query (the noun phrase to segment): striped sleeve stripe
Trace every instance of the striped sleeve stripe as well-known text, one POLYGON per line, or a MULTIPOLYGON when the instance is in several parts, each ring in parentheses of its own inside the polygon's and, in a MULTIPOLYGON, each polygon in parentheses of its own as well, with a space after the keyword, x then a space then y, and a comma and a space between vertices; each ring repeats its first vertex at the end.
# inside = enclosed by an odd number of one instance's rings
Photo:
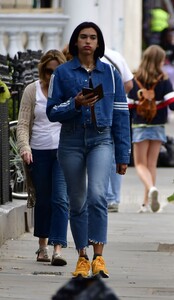
POLYGON ((51 98, 52 97, 53 89, 53 83, 55 75, 53 73, 50 79, 50 82, 48 92, 48 97, 51 98))
POLYGON ((169 93, 164 96, 164 100, 168 100, 174 98, 174 91, 173 91, 169 93))
POLYGON ((127 96, 127 101, 129 105, 131 105, 136 103, 136 104, 140 101, 138 99, 134 100, 136 99, 128 98, 127 96))
POLYGON ((157 105, 157 109, 160 109, 165 107, 173 103, 174 103, 174 98, 173 98, 171 99, 170 99, 160 103, 160 104, 157 105))
POLYGON ((63 102, 58 106, 62 107, 66 107, 70 105, 70 100, 65 101, 67 102, 63 102))
POLYGON ((162 103, 157 104, 157 109, 160 109, 169 105, 173 103, 174 103, 174 92, 173 91, 169 93, 164 96, 164 101, 160 102, 162 103))
POLYGON ((65 102, 64 102, 59 105, 56 105, 52 108, 56 110, 58 106, 59 107, 66 107, 70 105, 70 100, 69 100, 65 102))
MULTIPOLYGON (((173 91, 169 93, 164 96, 164 100, 156 100, 157 109, 160 109, 165 107, 172 103, 174 103, 174 93, 173 91)), ((132 98, 127 98, 128 102, 129 109, 131 109, 136 107, 139 101, 138 100, 130 99, 132 98)))
POLYGON ((114 102, 113 108, 119 110, 128 110, 128 106, 127 102, 114 102))
POLYGON ((135 107, 138 106, 134 103, 129 103, 128 105, 129 109, 137 108, 135 107))

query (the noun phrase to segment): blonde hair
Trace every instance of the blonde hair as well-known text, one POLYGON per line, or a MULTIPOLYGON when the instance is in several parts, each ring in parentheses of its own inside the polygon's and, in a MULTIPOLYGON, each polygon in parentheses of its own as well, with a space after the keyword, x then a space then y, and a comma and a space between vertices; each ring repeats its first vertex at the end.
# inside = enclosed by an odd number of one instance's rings
POLYGON ((65 56, 67 60, 68 61, 72 59, 74 57, 70 54, 69 49, 69 48, 68 44, 66 45, 65 46, 62 51, 65 56))
POLYGON ((39 78, 44 82, 45 82, 45 71, 47 63, 48 63, 53 60, 55 60, 57 61, 59 65, 64 63, 66 62, 66 58, 62 52, 58 50, 54 49, 48 51, 44 54, 43 54, 38 65, 39 78))
POLYGON ((151 45, 144 51, 140 65, 138 69, 135 73, 135 77, 142 83, 147 85, 147 84, 151 85, 156 82, 160 74, 164 75, 161 77, 166 80, 167 76, 163 71, 162 68, 162 63, 165 59, 166 54, 165 53, 165 52, 160 46, 156 45, 151 45))

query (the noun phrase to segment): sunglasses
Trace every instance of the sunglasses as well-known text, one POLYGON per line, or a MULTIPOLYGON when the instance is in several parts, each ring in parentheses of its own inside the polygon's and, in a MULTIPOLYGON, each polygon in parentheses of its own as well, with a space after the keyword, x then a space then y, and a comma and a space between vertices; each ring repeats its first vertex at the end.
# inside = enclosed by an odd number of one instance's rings
POLYGON ((45 73, 49 75, 52 75, 54 71, 53 69, 49 68, 45 68, 45 73))

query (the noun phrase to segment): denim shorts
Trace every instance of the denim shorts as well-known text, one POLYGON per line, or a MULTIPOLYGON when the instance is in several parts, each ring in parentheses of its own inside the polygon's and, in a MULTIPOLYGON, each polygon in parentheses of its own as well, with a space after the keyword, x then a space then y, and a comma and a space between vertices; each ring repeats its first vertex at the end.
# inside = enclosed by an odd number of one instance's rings
POLYGON ((132 128, 132 143, 135 143, 140 142, 146 140, 158 140, 165 143, 167 141, 165 131, 165 127, 163 126, 150 126, 148 127, 142 127, 132 128))

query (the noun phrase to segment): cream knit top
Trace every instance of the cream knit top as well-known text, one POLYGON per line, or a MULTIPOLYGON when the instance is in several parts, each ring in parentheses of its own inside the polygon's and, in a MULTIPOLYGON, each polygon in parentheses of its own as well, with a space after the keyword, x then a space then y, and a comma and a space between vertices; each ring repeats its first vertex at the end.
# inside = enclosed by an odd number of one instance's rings
POLYGON ((31 153, 31 148, 40 150, 49 149, 54 149, 58 148, 59 137, 60 133, 61 125, 59 122, 52 123, 47 119, 46 112, 46 103, 47 99, 43 94, 41 89, 39 80, 30 84, 25 88, 21 101, 19 114, 18 118, 17 133, 17 143, 20 155, 25 151, 30 151, 31 153))
MULTIPOLYGON (((35 119, 35 108, 37 100, 36 97, 36 91, 37 83, 33 82, 26 87, 23 94, 21 101, 18 119, 17 130, 17 145, 20 155, 25 151, 27 151, 31 152, 30 140, 31 140, 33 126, 35 119)), ((35 189, 33 185, 31 177, 26 164, 24 162, 24 168, 26 177, 27 193, 28 193, 27 206, 28 208, 32 208, 35 204, 36 198, 35 193, 35 189)), ((57 133, 59 139, 59 137, 60 130, 58 130, 57 128, 57 133)), ((58 127, 62 126, 61 125, 57 122, 58 127)), ((46 113, 46 106, 45 108, 45 115, 46 113)), ((58 147, 58 142, 57 144, 57 149, 58 147)))
POLYGON ((20 154, 24 152, 25 151, 30 151, 31 153, 31 149, 29 143, 31 135, 33 122, 34 118, 34 111, 36 96, 36 86, 35 82, 34 82, 30 84, 25 88, 21 101, 20 108, 18 117, 17 132, 17 144, 20 154))

